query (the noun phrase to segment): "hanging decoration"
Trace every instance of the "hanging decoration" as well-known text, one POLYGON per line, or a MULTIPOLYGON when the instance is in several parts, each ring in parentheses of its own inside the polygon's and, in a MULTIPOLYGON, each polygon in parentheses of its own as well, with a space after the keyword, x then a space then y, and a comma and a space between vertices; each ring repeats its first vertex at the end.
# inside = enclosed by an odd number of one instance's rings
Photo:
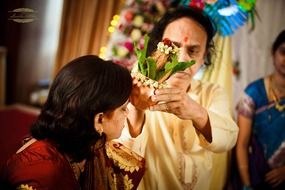
POLYGON ((236 30, 240 27, 244 25, 250 19, 254 28, 254 11, 256 0, 242 0, 238 1, 234 0, 181 0, 179 4, 181 6, 186 6, 193 7, 201 9, 204 13, 210 17, 217 27, 217 30, 220 35, 225 36, 233 35, 236 30))

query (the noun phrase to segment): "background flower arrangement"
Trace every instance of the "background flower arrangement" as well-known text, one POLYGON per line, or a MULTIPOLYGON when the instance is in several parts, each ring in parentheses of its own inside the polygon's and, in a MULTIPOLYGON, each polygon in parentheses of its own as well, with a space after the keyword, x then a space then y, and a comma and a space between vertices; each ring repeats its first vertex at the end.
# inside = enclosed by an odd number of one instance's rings
POLYGON ((134 51, 134 43, 137 43, 142 50, 144 42, 144 35, 150 31, 153 27, 153 25, 163 14, 173 1, 171 0, 128 0, 120 15, 120 18, 117 25, 116 24, 116 29, 112 35, 109 42, 106 53, 106 57, 111 59, 115 62, 124 66, 130 69, 136 61, 136 57, 134 51))
POLYGON ((115 27, 116 27, 110 38, 104 57, 124 66, 130 69, 137 60, 134 50, 134 43, 137 43, 141 49, 143 49, 144 39, 144 35, 151 31, 155 22, 165 13, 165 11, 172 7, 182 6, 199 8, 206 14, 210 16, 212 20, 216 24, 218 33, 222 36, 226 36, 233 35, 235 31, 246 23, 251 19, 252 26, 254 26, 254 17, 255 0, 182 0, 126 0, 125 6, 120 14, 119 20, 115 27))

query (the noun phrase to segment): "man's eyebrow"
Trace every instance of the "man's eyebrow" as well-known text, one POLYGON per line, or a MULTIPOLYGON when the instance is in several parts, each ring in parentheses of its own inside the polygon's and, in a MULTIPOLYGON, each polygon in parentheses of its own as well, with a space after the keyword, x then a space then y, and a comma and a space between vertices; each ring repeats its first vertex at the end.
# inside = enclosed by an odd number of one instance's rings
POLYGON ((181 45, 181 43, 175 41, 171 41, 177 46, 180 47, 181 45))
MULTIPOLYGON (((193 49, 197 49, 200 48, 200 45, 196 44, 192 45, 187 45, 186 44, 187 48, 193 49)), ((181 43, 174 41, 172 41, 176 46, 181 47, 181 43)))

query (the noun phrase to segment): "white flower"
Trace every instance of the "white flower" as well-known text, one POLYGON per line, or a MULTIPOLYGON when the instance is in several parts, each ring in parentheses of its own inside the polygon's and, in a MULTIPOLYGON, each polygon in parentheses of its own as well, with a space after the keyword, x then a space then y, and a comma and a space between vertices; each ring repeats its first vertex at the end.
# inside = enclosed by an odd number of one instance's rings
POLYGON ((138 29, 133 29, 131 33, 131 39, 134 41, 138 41, 140 39, 142 35, 140 30, 138 29))
POLYGON ((119 48, 118 46, 117 53, 118 57, 122 57, 121 58, 126 56, 129 52, 129 51, 126 47, 122 46, 120 46, 119 48))
POLYGON ((142 26, 144 22, 144 18, 142 16, 139 15, 135 16, 135 17, 133 21, 133 25, 137 27, 141 27, 142 26))

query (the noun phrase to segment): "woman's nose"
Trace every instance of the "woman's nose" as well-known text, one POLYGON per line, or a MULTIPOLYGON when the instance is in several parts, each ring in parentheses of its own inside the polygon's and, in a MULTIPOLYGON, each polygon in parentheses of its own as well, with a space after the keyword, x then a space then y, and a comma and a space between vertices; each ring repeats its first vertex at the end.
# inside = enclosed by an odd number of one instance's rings
POLYGON ((190 61, 191 60, 189 55, 188 54, 186 49, 182 47, 182 49, 181 47, 178 55, 178 60, 179 62, 183 62, 190 61))

